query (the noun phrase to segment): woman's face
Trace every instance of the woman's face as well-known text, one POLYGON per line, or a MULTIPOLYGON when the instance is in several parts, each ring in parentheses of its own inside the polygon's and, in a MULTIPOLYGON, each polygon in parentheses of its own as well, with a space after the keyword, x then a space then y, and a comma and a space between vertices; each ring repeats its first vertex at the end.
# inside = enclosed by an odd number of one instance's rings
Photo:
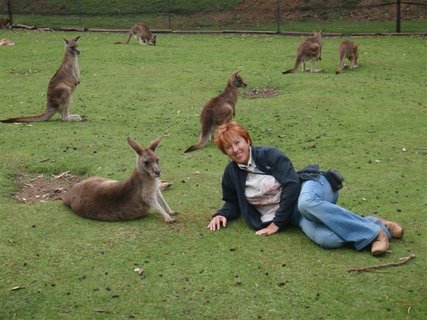
POLYGON ((239 164, 247 164, 249 160, 249 144, 243 137, 239 135, 236 135, 231 137, 229 141, 225 143, 224 148, 225 151, 229 158, 239 164))

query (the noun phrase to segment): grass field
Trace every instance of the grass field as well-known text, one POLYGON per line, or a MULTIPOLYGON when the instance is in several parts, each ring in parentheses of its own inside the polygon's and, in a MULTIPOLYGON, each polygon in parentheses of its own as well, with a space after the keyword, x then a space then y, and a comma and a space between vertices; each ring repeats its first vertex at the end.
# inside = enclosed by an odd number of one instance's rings
MULTIPOLYGON (((325 38, 319 74, 301 73, 282 75, 281 71, 293 66, 296 47, 302 38, 253 35, 158 35, 158 46, 138 46, 134 40, 127 46, 112 44, 125 38, 125 34, 81 33, 80 45, 81 83, 75 93, 71 112, 84 115, 89 119, 82 123, 63 123, 56 119, 30 125, 0 124, 0 262, 2 273, 0 284, 0 319, 385 319, 425 319, 427 315, 427 289, 425 278, 427 248, 426 225, 427 183, 424 171, 426 156, 427 62, 425 37, 381 37, 355 38, 361 49, 360 68, 335 75, 338 60, 337 49, 341 38, 325 38), (350 248, 327 250, 317 247, 298 230, 293 228, 269 237, 260 237, 240 220, 230 223, 226 229, 213 233, 205 229, 210 217, 221 205, 221 175, 228 160, 211 144, 199 151, 184 155, 186 148, 197 141, 199 130, 198 115, 204 103, 223 89, 228 76, 237 69, 249 87, 241 91, 235 119, 251 130, 255 145, 277 146, 290 157, 297 169, 315 161, 324 168, 337 167, 347 179, 339 202, 346 207, 362 214, 377 214, 405 225, 405 238, 391 242, 391 253, 375 259, 368 251, 357 252, 350 248), (79 218, 58 201, 30 204, 17 203, 11 196, 18 190, 14 180, 19 173, 54 175, 67 171, 84 177, 95 175, 117 179, 127 178, 135 163, 134 153, 125 142, 128 134, 144 145, 161 134, 165 136, 158 150, 163 178, 174 184, 164 195, 170 206, 179 213, 176 224, 166 225, 156 212, 135 222, 105 223, 79 218), (396 262, 411 253, 417 257, 400 266, 359 273, 347 272, 349 268, 396 262), (248 99, 249 93, 261 88, 274 88, 280 95, 268 98, 248 99), (145 269, 142 276, 133 271, 137 266, 145 269)), ((11 37, 17 45, 0 48, 1 119, 24 114, 35 114, 43 110, 47 85, 63 58, 62 37, 75 37, 77 33, 10 31, 0 30, 0 38, 11 37)))
MULTIPOLYGON (((365 1, 331 1, 322 3, 317 0, 305 0, 299 5, 294 1, 282 1, 279 5, 281 12, 278 26, 277 15, 277 0, 264 1, 260 4, 255 1, 245 1, 244 5, 239 0, 213 0, 193 1, 189 0, 171 1, 148 0, 142 1, 132 0, 128 1, 108 0, 63 1, 59 0, 21 0, 12 3, 12 14, 14 23, 42 27, 52 28, 58 30, 65 27, 128 29, 135 21, 147 23, 152 29, 160 31, 170 30, 235 30, 279 32, 312 32, 319 28, 319 23, 328 32, 339 33, 350 35, 356 33, 391 33, 396 31, 395 10, 393 3, 381 3, 385 7, 367 9, 365 1), (354 13, 350 15, 348 10, 354 13)), ((419 13, 415 16, 413 6, 404 4, 401 9, 401 19, 400 28, 401 32, 427 32, 426 20, 421 18, 425 12, 425 7, 419 2, 415 10, 419 13)), ((0 16, 8 17, 8 10, 6 1, 0 3, 0 16)), ((376 5, 381 5, 380 0, 376 5)))
MULTIPOLYGON (((27 15, 19 14, 14 17, 14 23, 42 27, 47 27, 62 31, 62 27, 75 28, 79 27, 83 28, 126 29, 130 28, 134 21, 139 21, 148 24, 152 30, 157 31, 172 30, 176 31, 185 30, 238 30, 275 32, 279 31, 283 33, 290 32, 312 32, 319 28, 319 22, 295 22, 281 21, 278 28, 276 20, 270 23, 246 22, 240 22, 232 20, 219 23, 210 17, 202 17, 196 18, 183 15, 173 15, 169 21, 167 15, 150 15, 146 14, 140 15, 114 15, 105 16, 101 15, 95 16, 85 15, 81 16, 73 15, 27 15)), ((360 33, 392 33, 396 31, 396 23, 393 21, 351 21, 330 20, 321 22, 321 26, 328 32, 349 35, 360 33)), ((401 32, 427 32, 426 20, 403 20, 401 24, 401 32)))

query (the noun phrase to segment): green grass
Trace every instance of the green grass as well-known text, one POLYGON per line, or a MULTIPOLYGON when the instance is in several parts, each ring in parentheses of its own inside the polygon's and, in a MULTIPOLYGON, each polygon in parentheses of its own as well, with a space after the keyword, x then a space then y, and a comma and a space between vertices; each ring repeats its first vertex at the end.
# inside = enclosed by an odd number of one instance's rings
MULTIPOLYGON (((355 33, 386 33, 395 32, 397 26, 392 15, 388 20, 380 19, 365 21, 352 21, 348 19, 343 19, 345 9, 330 10, 325 4, 315 0, 305 2, 300 8, 304 14, 298 21, 289 22, 283 13, 278 27, 275 13, 269 22, 264 19, 253 17, 251 21, 246 18, 241 18, 237 12, 233 10, 240 1, 235 0, 169 1, 148 0, 143 2, 134 0, 130 1, 107 0, 65 1, 54 0, 44 1, 25 0, 12 3, 13 18, 14 23, 59 29, 63 27, 104 28, 120 28, 127 29, 136 22, 146 22, 152 29, 193 30, 246 30, 250 31, 289 32, 301 31, 312 32, 321 26, 328 32, 341 33, 348 35, 355 33)), ((409 19, 405 14, 405 8, 402 8, 401 32, 427 32, 425 20, 419 20, 409 19)), ((359 1, 337 1, 335 6, 353 8, 359 1)), ((8 11, 5 0, 0 6, 0 14, 6 17, 8 11)), ((271 4, 271 13, 276 12, 276 4, 273 0, 271 4)), ((334 5, 329 2, 329 7, 334 5)))
MULTIPOLYGON (((81 83, 75 93, 71 112, 86 115, 89 121, 82 123, 62 123, 56 119, 31 125, 0 125, 0 261, 2 272, 0 283, 0 319, 388 319, 425 319, 427 315, 425 272, 427 254, 425 228, 427 203, 425 169, 426 153, 426 39, 422 37, 383 37, 355 38, 361 49, 360 68, 336 76, 338 38, 324 39, 323 59, 318 64, 324 73, 282 75, 281 71, 293 65, 296 48, 301 39, 296 37, 221 35, 158 35, 158 46, 138 46, 134 40, 127 46, 117 46, 112 43, 124 39, 125 35, 104 33, 81 33, 80 45, 81 83), (268 237, 259 237, 240 220, 230 223, 225 230, 213 234, 205 228, 212 214, 222 205, 220 181, 227 159, 211 144, 199 151, 187 155, 182 152, 197 140, 199 131, 198 115, 204 103, 223 89, 230 74, 239 69, 248 89, 270 87, 280 90, 280 96, 264 99, 238 98, 236 120, 251 130, 255 144, 278 146, 292 159, 297 169, 315 161, 325 168, 336 167, 345 175, 346 185, 341 194, 340 203, 360 214, 377 213, 388 219, 400 221, 405 227, 405 238, 391 242, 391 253, 379 258, 372 257, 368 251, 358 252, 350 248, 323 250, 312 243, 299 230, 293 229, 268 237), (166 135, 158 150, 163 178, 175 184, 164 195, 171 207, 179 212, 177 224, 167 226, 156 212, 136 222, 106 223, 81 219, 57 201, 33 205, 16 203, 10 195, 17 190, 13 179, 19 172, 55 174, 65 171, 86 176, 96 175, 117 179, 126 178, 134 167, 135 155, 126 143, 128 134, 144 145, 160 134, 166 135), (359 274, 346 272, 348 268, 395 262, 412 252, 417 257, 404 265, 359 274), (143 278, 133 271, 136 265, 145 268, 143 278), (24 288, 11 291, 16 285, 24 288)), ((62 36, 71 37, 78 33, 45 33, 1 30, 0 38, 11 37, 17 45, 0 48, 1 118, 42 112, 48 81, 60 64, 63 53, 62 36)))
MULTIPOLYGON (((392 33, 396 31, 396 25, 395 21, 346 21, 329 19, 328 21, 317 22, 313 21, 289 22, 282 20, 278 28, 276 20, 269 23, 247 22, 232 20, 219 23, 210 17, 200 17, 196 18, 183 15, 172 15, 169 20, 166 14, 142 14, 126 15, 122 14, 110 15, 84 15, 80 16, 76 15, 27 15, 19 14, 14 16, 14 23, 28 25, 34 25, 40 27, 47 27, 59 30, 64 27, 104 28, 127 29, 135 22, 140 21, 147 23, 154 30, 162 30, 166 29, 177 30, 239 30, 277 32, 279 27, 279 32, 312 32, 320 27, 325 29, 325 32, 340 33, 346 35, 351 35, 357 33, 392 33)), ((427 32, 426 24, 425 20, 402 20, 401 25, 401 32, 427 32)))

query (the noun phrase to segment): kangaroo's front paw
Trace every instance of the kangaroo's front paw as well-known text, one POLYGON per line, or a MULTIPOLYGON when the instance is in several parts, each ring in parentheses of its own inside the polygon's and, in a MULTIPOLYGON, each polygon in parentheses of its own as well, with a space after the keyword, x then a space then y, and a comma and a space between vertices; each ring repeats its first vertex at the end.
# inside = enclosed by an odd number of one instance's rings
POLYGON ((172 210, 168 212, 170 216, 171 215, 174 216, 175 214, 176 216, 177 212, 173 210, 172 210))
POLYGON ((172 185, 173 184, 167 181, 161 181, 160 183, 160 187, 161 191, 165 191, 163 190, 170 188, 172 185))

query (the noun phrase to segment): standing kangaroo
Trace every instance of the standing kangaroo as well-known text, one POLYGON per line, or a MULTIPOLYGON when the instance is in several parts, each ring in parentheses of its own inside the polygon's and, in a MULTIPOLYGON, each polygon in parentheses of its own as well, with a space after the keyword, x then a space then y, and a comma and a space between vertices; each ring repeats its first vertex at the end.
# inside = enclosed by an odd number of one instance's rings
POLYGON ((231 120, 235 115, 235 107, 238 95, 238 88, 247 86, 237 71, 229 77, 227 85, 221 94, 209 100, 204 106, 200 115, 201 131, 198 143, 191 146, 184 152, 187 153, 200 149, 205 146, 210 139, 216 127, 231 120))
POLYGON ((127 44, 129 43, 132 36, 134 36, 138 43, 142 45, 143 44, 156 45, 156 35, 152 33, 147 25, 142 23, 136 23, 130 29, 128 38, 126 42, 115 42, 115 44, 127 44))
POLYGON ((157 210, 163 217, 166 222, 174 222, 175 220, 170 215, 176 214, 170 208, 163 197, 161 192, 162 186, 159 180, 160 173, 159 160, 155 152, 155 150, 163 137, 161 135, 146 148, 141 147, 136 141, 128 137, 128 143, 134 150, 137 154, 136 167, 130 177, 125 180, 119 181, 98 177, 92 177, 75 184, 62 198, 64 204, 68 206, 76 213, 82 217, 95 220, 108 221, 117 221, 132 220, 140 218, 146 215, 151 208, 157 210))
POLYGON ((354 69, 358 67, 358 45, 350 40, 346 40, 341 43, 339 47, 339 62, 338 69, 335 74, 337 74, 341 73, 344 69, 345 65, 344 63, 346 58, 351 61, 350 67, 348 68, 353 69, 354 69))
POLYGON ((66 121, 84 121, 83 117, 79 115, 70 115, 69 110, 72 98, 72 95, 76 87, 80 82, 80 72, 78 64, 78 56, 80 52, 78 49, 77 40, 81 37, 79 36, 71 40, 64 39, 65 47, 65 54, 61 65, 49 82, 47 93, 47 105, 43 114, 31 116, 25 116, 0 120, 0 122, 6 123, 27 122, 47 121, 57 112, 61 114, 61 120, 66 121))
POLYGON ((315 68, 317 60, 321 60, 322 42, 322 34, 324 30, 323 29, 318 32, 314 32, 314 36, 303 41, 299 46, 297 51, 296 60, 293 68, 287 70, 282 72, 283 74, 292 73, 296 72, 300 64, 302 64, 302 71, 306 72, 305 63, 311 59, 312 63, 310 71, 313 72, 317 72, 322 71, 315 68))

